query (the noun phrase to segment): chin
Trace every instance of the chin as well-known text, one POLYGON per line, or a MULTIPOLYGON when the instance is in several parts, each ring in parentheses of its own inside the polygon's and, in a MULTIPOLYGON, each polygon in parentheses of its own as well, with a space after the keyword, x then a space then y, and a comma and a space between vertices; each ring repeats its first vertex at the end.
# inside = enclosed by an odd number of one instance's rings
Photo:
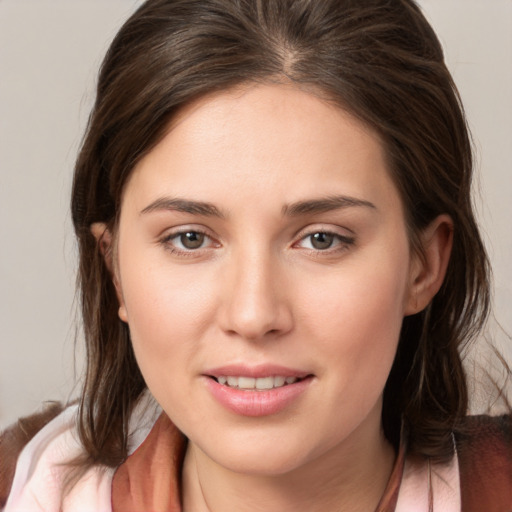
POLYGON ((213 450, 204 450, 207 456, 217 464, 232 472, 255 476, 275 476, 287 474, 295 470, 309 460, 309 454, 305 451, 303 442, 298 445, 293 443, 284 443, 281 435, 280 438, 271 441, 253 440, 248 440, 238 443, 228 439, 226 444, 222 443, 216 444, 213 450))
POLYGON ((271 457, 264 453, 260 453, 256 456, 252 457, 239 457, 235 455, 217 462, 224 467, 233 472, 252 476, 267 477, 274 477, 288 474, 302 466, 306 462, 295 454, 291 456, 284 454, 275 454, 271 457))

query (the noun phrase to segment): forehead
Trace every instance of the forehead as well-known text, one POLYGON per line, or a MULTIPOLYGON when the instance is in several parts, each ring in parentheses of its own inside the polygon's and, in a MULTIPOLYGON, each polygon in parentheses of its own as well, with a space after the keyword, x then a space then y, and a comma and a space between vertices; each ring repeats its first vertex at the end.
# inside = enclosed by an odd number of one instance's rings
POLYGON ((280 194, 282 202, 293 202, 312 195, 321 196, 330 195, 333 189, 344 188, 336 192, 354 196, 369 194, 375 197, 392 187, 387 169, 383 146, 377 134, 352 115, 310 91, 304 91, 292 85, 249 85, 203 97, 188 104, 174 117, 165 136, 157 146, 144 157, 134 170, 127 188, 146 201, 156 194, 161 193, 185 195, 207 201, 232 197, 234 191, 242 198, 244 191, 271 200, 273 193, 280 194))
POLYGON ((237 142, 244 141, 249 143, 249 138, 260 144, 266 141, 271 143, 277 133, 291 143, 298 142, 306 136, 317 144, 323 139, 327 145, 339 134, 339 129, 341 125, 354 133, 372 140, 374 146, 383 147, 379 137, 375 131, 333 101, 322 91, 314 87, 305 87, 289 83, 243 83, 226 91, 216 92, 202 96, 183 105, 173 117, 168 127, 167 134, 178 131, 180 136, 188 134, 193 136, 196 144, 202 137, 205 143, 221 143, 223 148, 228 142, 232 148, 237 142), (324 138, 328 131, 333 137, 324 138), (271 128, 263 131, 257 129, 263 127, 271 128))

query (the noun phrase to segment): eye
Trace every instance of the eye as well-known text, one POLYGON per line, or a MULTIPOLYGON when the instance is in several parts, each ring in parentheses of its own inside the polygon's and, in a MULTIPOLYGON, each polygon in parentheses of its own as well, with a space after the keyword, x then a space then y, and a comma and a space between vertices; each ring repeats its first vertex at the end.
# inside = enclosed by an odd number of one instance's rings
POLYGON ((306 235, 299 241, 297 245, 302 248, 318 251, 324 251, 340 249, 340 250, 354 243, 354 238, 345 236, 339 234, 326 231, 318 231, 306 235))
POLYGON ((214 240, 204 232, 197 230, 187 229, 181 231, 172 233, 161 240, 161 242, 165 247, 173 252, 180 253, 188 253, 207 248, 215 245, 214 240))
POLYGON ((179 242, 183 248, 190 250, 198 249, 205 243, 206 235, 202 233, 194 231, 188 231, 190 232, 183 233, 176 235, 176 238, 179 242))
POLYGON ((327 249, 331 247, 335 241, 335 235, 328 233, 319 232, 308 236, 310 243, 312 247, 318 250, 323 250, 327 249))

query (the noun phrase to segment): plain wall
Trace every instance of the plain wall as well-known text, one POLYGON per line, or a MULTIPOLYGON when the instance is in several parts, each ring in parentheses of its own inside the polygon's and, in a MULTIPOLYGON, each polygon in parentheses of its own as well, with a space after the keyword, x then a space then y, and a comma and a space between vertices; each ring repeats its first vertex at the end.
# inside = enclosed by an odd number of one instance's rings
MULTIPOLYGON (((0 428, 38 407, 44 399, 67 400, 74 392, 75 372, 73 359, 75 328, 73 311, 75 258, 75 246, 69 216, 69 197, 73 163, 93 98, 96 72, 109 42, 122 22, 140 1, 127 0, 0 0, 0 377, 0 428)), ((512 71, 512 0, 421 0, 420 4, 433 24, 445 48, 448 62, 462 95, 476 144, 480 192, 476 200, 485 237, 494 268, 497 318, 508 332, 512 333, 512 71)), ((81 367, 80 353, 77 359, 77 372, 81 367)))

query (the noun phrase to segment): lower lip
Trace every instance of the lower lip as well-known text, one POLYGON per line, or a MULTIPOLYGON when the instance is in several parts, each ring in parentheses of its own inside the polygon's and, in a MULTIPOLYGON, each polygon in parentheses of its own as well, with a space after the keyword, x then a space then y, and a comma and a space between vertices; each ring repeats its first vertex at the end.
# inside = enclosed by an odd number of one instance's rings
POLYGON ((206 379, 208 388, 215 399, 222 405, 229 410, 239 415, 253 417, 266 416, 279 413, 290 405, 302 395, 310 384, 313 377, 308 377, 297 382, 269 390, 261 391, 241 390, 220 384, 214 379, 207 377, 206 379))

